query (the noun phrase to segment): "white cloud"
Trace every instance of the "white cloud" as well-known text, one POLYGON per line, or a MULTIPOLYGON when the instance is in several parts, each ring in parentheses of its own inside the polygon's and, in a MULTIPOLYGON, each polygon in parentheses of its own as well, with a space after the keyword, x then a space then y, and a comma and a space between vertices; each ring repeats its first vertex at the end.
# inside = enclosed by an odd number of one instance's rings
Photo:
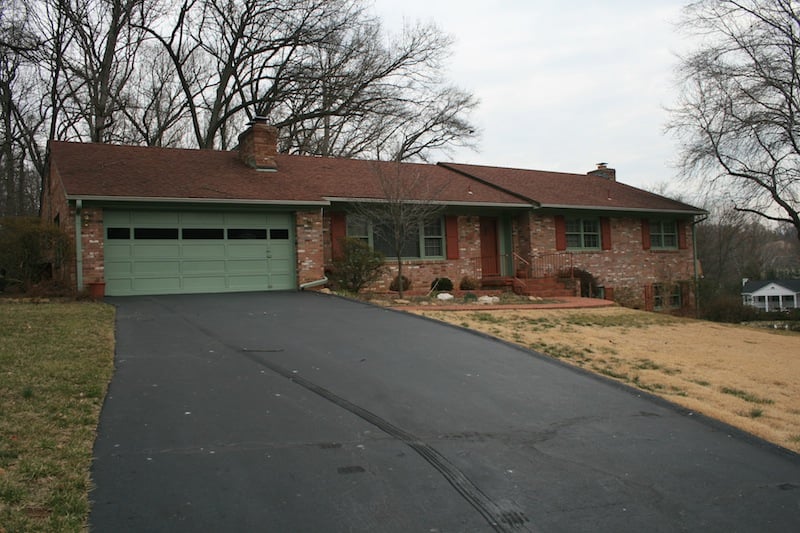
POLYGON ((474 119, 483 132, 480 154, 458 151, 452 159, 465 162, 572 172, 586 172, 601 160, 617 168, 620 180, 646 188, 673 178, 674 142, 662 132, 669 115, 663 109, 673 101, 674 51, 683 45, 674 25, 684 3, 678 0, 554 1, 503 1, 492 4, 470 1, 375 0, 375 10, 389 30, 398 31, 404 21, 433 22, 456 39, 448 71, 453 82, 475 93, 482 103, 474 119))

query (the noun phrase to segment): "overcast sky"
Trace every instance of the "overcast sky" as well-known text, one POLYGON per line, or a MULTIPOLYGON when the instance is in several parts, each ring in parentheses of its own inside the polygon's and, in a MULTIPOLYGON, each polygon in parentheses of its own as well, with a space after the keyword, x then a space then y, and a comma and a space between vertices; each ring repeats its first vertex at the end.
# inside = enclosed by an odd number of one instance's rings
POLYGON ((458 151, 441 159, 499 166, 582 173, 597 167, 595 163, 604 162, 617 169, 617 180, 649 190, 664 182, 675 182, 676 143, 663 129, 669 117, 665 108, 674 102, 676 91, 674 79, 675 53, 686 49, 676 26, 684 2, 676 0, 497 0, 493 2, 464 0, 374 0, 374 8, 388 31, 398 31, 404 22, 433 22, 455 39, 448 75, 455 84, 472 92, 482 102, 472 118, 482 133, 479 152, 458 151))

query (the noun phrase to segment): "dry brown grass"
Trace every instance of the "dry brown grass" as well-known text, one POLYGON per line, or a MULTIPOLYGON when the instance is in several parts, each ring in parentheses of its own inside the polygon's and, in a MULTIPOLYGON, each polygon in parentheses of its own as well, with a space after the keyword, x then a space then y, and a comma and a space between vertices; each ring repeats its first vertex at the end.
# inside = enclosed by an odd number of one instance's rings
POLYGON ((679 318, 621 308, 580 310, 420 311, 422 315, 484 332, 561 359, 569 363, 610 377, 660 396, 689 409, 723 421, 786 448, 800 452, 800 334, 779 332, 679 318))

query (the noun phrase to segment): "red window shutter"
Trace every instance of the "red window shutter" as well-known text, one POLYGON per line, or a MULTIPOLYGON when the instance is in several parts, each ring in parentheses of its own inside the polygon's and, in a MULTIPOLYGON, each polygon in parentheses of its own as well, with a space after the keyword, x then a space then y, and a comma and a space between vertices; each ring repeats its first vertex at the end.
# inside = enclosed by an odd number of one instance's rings
POLYGON ((554 218, 555 226, 556 250, 562 251, 567 249, 566 228, 566 222, 564 216, 556 215, 554 218))
POLYGON ((648 219, 641 219, 642 241, 642 245, 644 250, 648 250, 651 248, 650 229, 650 224, 648 219))
POLYGON ((677 223, 678 241, 678 245, 679 249, 685 249, 689 246, 687 245, 686 230, 686 225, 685 221, 678 221, 677 223))
POLYGON ((447 259, 459 259, 459 249, 458 218, 457 216, 445 216, 445 223, 446 244, 447 254, 447 259))
POLYGON ((346 214, 342 212, 332 212, 330 216, 330 232, 333 258, 337 258, 341 256, 342 250, 342 242, 344 238, 346 238, 347 229, 346 220, 346 214))
POLYGON ((601 235, 601 244, 602 250, 611 250, 611 228, 610 219, 605 217, 600 217, 601 235))

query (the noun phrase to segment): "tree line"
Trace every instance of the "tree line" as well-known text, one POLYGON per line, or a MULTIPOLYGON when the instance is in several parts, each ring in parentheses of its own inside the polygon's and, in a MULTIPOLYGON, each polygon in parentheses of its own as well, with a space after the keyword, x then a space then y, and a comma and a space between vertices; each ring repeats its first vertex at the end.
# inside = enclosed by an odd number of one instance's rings
POLYGON ((389 35, 362 0, 59 0, 0 0, 0 215, 35 214, 47 161, 46 147, 49 139, 171 147, 234 149, 238 135, 250 120, 260 115, 280 129, 279 150, 285 153, 398 160, 425 160, 433 151, 474 144, 477 134, 469 116, 478 103, 473 94, 452 85, 442 73, 453 41, 433 24, 406 25, 398 35, 389 35))

